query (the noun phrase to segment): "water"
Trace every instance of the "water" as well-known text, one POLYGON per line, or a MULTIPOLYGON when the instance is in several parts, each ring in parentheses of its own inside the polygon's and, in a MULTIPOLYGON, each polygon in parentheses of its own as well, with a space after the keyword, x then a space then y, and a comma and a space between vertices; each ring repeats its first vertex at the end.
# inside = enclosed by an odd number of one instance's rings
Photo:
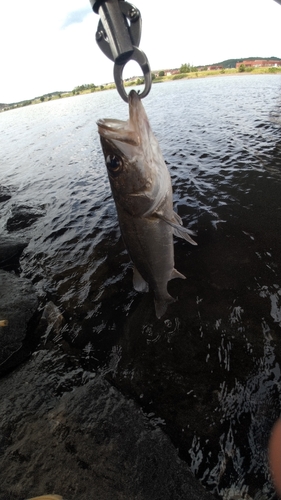
POLYGON ((281 80, 279 76, 251 75, 179 81, 156 85, 144 102, 152 127, 159 140, 172 177, 175 206, 185 225, 196 231, 198 247, 192 247, 182 240, 175 240, 176 268, 188 278, 184 281, 175 279, 169 283, 169 292, 178 299, 160 321, 155 318, 152 294, 138 294, 133 290, 131 264, 122 242, 95 123, 98 118, 127 118, 128 109, 114 90, 49 102, 0 114, 1 159, 0 168, 1 185, 10 189, 14 196, 0 206, 0 230, 4 235, 11 208, 18 204, 42 209, 45 215, 23 233, 30 240, 21 261, 22 274, 33 280, 40 299, 40 309, 52 300, 65 320, 48 338, 42 334, 42 344, 51 350, 64 349, 79 366, 88 371, 102 370, 107 378, 123 392, 138 402, 154 424, 163 427, 201 482, 219 498, 276 499, 270 480, 267 462, 267 444, 272 424, 280 416, 281 377, 280 373, 281 279, 281 210, 280 199, 281 177, 281 80))

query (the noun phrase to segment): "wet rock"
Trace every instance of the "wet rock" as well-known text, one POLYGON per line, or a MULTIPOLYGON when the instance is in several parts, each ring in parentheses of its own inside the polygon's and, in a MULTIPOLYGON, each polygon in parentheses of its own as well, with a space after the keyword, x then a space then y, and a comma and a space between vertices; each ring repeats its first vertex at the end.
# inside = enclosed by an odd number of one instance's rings
POLYGON ((27 246, 27 242, 22 240, 20 241, 14 238, 9 237, 5 238, 1 237, 0 244, 0 268, 8 270, 17 270, 19 267, 19 259, 22 253, 23 249, 27 246))
POLYGON ((58 397, 58 386, 64 377, 77 378, 77 369, 71 374, 63 364, 61 356, 56 357, 48 351, 39 351, 27 363, 0 381, 0 438, 2 454, 0 500, 25 498, 54 492, 69 500, 87 500, 96 498, 102 500, 211 500, 212 498, 195 479, 184 462, 180 460, 168 437, 160 429, 153 426, 135 403, 127 399, 100 376, 80 370, 82 385, 58 397))
POLYGON ((32 283, 28 280, 2 270, 0 270, 0 320, 7 320, 7 326, 0 327, 0 371, 3 363, 7 361, 11 356, 19 350, 26 335, 27 325, 37 308, 38 302, 32 283))
POLYGON ((4 202, 10 199, 11 198, 11 194, 10 192, 6 187, 0 186, 0 203, 4 202))
POLYGON ((22 205, 18 206, 13 206, 11 216, 8 218, 6 226, 8 232, 12 232, 29 227, 41 217, 45 215, 45 211, 43 207, 37 207, 26 205, 22 205))

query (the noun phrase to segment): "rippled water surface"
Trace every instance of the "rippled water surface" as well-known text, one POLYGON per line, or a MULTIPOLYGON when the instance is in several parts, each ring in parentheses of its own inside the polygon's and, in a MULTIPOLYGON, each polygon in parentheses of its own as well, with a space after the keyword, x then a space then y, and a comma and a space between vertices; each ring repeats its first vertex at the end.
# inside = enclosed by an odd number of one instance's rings
POLYGON ((281 378, 280 370, 281 282, 281 80, 279 76, 254 75, 179 81, 155 85, 144 103, 153 129, 158 138, 172 177, 175 207, 185 224, 195 231, 198 247, 192 247, 182 240, 175 240, 176 267, 188 280, 171 280, 168 291, 177 299, 160 321, 155 318, 152 294, 139 294, 133 290, 131 264, 122 242, 96 127, 97 119, 106 117, 127 119, 128 109, 114 90, 49 102, 0 114, 1 159, 0 184, 10 189, 13 198, 0 205, 1 233, 7 233, 6 223, 14 206, 25 205, 41 210, 45 215, 23 232, 30 242, 21 260, 22 273, 34 282, 40 298, 40 309, 51 300, 63 315, 65 325, 41 341, 55 351, 61 347, 86 370, 103 370, 109 380, 123 392, 137 401, 155 424, 163 427, 202 483, 216 495, 228 500, 233 498, 276 499, 270 480, 267 463, 267 443, 271 427, 280 414, 281 378))

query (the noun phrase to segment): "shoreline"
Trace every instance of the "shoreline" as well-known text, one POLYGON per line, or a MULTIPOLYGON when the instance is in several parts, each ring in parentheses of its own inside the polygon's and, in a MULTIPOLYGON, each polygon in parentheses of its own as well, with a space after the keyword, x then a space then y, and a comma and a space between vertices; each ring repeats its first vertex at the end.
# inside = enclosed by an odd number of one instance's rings
MULTIPOLYGON (((161 77, 157 77, 152 80, 152 84, 163 83, 182 79, 186 80, 191 79, 209 78, 223 76, 225 77, 230 76, 263 75, 281 75, 281 68, 270 67, 268 68, 255 68, 250 70, 240 71, 234 68, 219 70, 194 71, 189 73, 179 73, 175 75, 170 75, 161 77)), ((94 88, 75 92, 73 91, 62 93, 63 94, 54 95, 42 100, 43 95, 31 100, 22 101, 17 103, 7 104, 7 107, 0 109, 0 113, 7 111, 24 107, 36 104, 43 104, 43 103, 59 99, 63 99, 69 97, 74 97, 91 93, 102 92, 109 90, 116 89, 116 85, 113 83, 106 85, 101 85, 94 88)), ((130 87, 140 85, 138 82, 139 78, 129 82, 125 82, 124 87, 130 87)))

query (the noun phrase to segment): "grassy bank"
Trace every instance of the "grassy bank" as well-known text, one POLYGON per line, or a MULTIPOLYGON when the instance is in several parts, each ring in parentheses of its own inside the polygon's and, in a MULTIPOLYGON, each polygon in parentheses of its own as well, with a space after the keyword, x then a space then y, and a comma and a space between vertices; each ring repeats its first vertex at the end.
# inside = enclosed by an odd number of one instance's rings
MULTIPOLYGON (((255 74, 281 74, 281 67, 271 67, 267 68, 246 68, 242 71, 234 68, 228 69, 214 70, 192 71, 188 73, 181 73, 174 75, 155 77, 152 82, 153 84, 182 79, 190 79, 212 77, 221 76, 255 74)), ((81 90, 74 90, 70 92, 66 92, 50 94, 45 95, 32 100, 23 101, 18 103, 9 104, 0 111, 5 111, 16 108, 23 107, 28 105, 41 103, 64 98, 104 91, 116 88, 114 83, 97 86, 81 90)), ((139 78, 135 80, 124 83, 125 87, 135 86, 143 83, 143 79, 139 78)))
POLYGON ((190 79, 210 77, 219 76, 238 75, 255 74, 281 74, 281 67, 272 67, 268 68, 249 68, 244 71, 240 71, 234 68, 218 70, 211 70, 195 71, 187 73, 182 73, 174 75, 167 76, 155 78, 154 83, 183 79, 190 79))

